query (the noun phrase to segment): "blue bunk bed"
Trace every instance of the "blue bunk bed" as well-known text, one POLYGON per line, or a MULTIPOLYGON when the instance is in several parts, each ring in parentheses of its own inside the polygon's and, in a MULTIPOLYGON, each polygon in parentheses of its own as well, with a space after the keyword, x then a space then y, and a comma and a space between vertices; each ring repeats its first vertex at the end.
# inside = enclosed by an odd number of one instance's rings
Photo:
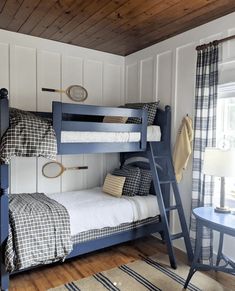
MULTIPOLYGON (((182 237, 184 240, 189 260, 192 260, 193 254, 178 188, 175 178, 171 158, 170 140, 171 130, 171 114, 170 107, 166 105, 165 110, 158 109, 154 123, 161 127, 161 141, 157 142, 147 142, 147 111, 138 109, 116 108, 87 105, 66 104, 59 102, 53 102, 52 109, 52 113, 37 112, 36 114, 45 117, 52 117, 53 121, 53 127, 55 131, 57 140, 58 154, 73 154, 96 153, 121 152, 120 159, 122 165, 132 157, 144 157, 146 161, 137 161, 131 162, 145 168, 150 168, 153 176, 153 193, 155 193, 160 212, 160 218, 159 222, 152 222, 134 229, 129 230, 73 245, 73 249, 67 258, 71 258, 77 256, 113 245, 135 239, 158 232, 161 233, 162 237, 166 244, 169 256, 170 263, 173 268, 176 268, 176 263, 172 241, 182 237), (67 143, 61 141, 61 134, 63 131, 114 132, 140 132, 140 140, 137 142, 95 143, 67 143), (141 120, 140 124, 110 124, 98 122, 104 116, 120 116, 137 117, 141 120), (171 235, 169 229, 169 212, 172 210, 177 210, 181 224, 182 232, 178 234, 171 235), (172 188, 175 197, 176 205, 170 206, 170 184, 172 188)), ((9 285, 9 274, 6 270, 4 263, 4 252, 9 230, 8 197, 8 189, 9 181, 7 164, 1 164, 0 167, 0 231, 1 247, 0 251, 1 265, 1 271, 0 282, 2 290, 7 290, 9 285)), ((9 126, 9 116, 8 93, 6 89, 0 89, 0 131, 1 139, 9 126)))

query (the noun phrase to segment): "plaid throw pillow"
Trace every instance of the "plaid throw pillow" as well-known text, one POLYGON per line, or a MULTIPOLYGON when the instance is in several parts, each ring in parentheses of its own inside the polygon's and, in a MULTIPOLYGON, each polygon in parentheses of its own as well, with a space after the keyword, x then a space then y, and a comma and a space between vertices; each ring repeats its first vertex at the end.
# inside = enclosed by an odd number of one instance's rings
POLYGON ((42 118, 31 113, 21 110, 13 108, 10 108, 10 125, 2 140, 0 148, 0 162, 8 164, 12 156, 31 157, 37 157, 41 156, 50 159, 55 159, 57 152, 57 146, 55 133, 53 129, 51 120, 42 118))
POLYGON ((112 174, 118 176, 126 177, 126 178, 123 189, 123 195, 130 196, 134 196, 138 194, 140 183, 140 169, 137 167, 124 166, 120 169, 115 169, 112 174))
POLYGON ((141 176, 140 181, 140 185, 138 195, 141 196, 147 196, 150 192, 150 188, 152 179, 152 175, 150 170, 142 169, 140 169, 140 174, 141 176))
MULTIPOLYGON (((147 111, 147 119, 148 125, 153 125, 157 110, 157 108, 159 104, 160 101, 156 101, 158 102, 140 103, 131 103, 125 104, 125 107, 135 109, 146 109, 147 111)), ((133 123, 137 124, 141 123, 141 122, 140 118, 134 117, 129 117, 127 123, 133 123)))

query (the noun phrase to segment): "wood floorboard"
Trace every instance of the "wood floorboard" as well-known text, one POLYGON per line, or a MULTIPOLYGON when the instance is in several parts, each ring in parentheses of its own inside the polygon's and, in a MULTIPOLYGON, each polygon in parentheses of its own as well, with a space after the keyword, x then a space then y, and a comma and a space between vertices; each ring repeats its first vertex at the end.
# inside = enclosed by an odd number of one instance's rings
MULTIPOLYGON (((60 264, 60 263, 53 265, 47 266, 12 276, 10 280, 10 286, 9 291, 44 291, 50 288, 54 287, 89 276, 95 273, 110 269, 118 266, 124 264, 137 260, 142 256, 149 256, 155 254, 161 255, 162 253, 166 254, 166 248, 157 238, 151 237, 147 237, 131 242, 112 247, 76 258, 60 264)), ((206 274, 220 282, 228 290, 235 290, 234 276, 216 272, 207 272, 206 274)), ((177 259, 187 264, 186 256, 182 251, 176 250, 177 259)))

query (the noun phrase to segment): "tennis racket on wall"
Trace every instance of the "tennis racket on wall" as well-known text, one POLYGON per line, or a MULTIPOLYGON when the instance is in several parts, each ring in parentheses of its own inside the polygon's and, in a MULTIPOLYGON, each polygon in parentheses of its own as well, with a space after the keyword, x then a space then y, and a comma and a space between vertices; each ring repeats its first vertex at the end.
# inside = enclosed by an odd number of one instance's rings
POLYGON ((47 162, 42 168, 42 173, 44 177, 49 178, 56 178, 63 174, 66 170, 79 170, 88 169, 88 167, 86 166, 68 167, 64 167, 61 163, 57 162, 47 162))
POLYGON ((71 85, 65 90, 54 89, 48 88, 42 88, 42 91, 53 92, 64 93, 71 99, 76 102, 81 102, 87 99, 88 95, 88 94, 87 90, 83 87, 79 85, 71 85))

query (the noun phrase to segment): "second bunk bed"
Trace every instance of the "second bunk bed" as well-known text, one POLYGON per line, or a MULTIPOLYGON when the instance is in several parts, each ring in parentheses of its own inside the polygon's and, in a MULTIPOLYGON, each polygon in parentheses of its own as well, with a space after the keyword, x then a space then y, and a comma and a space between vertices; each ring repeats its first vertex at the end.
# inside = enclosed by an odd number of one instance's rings
MULTIPOLYGON (((109 226, 89 227, 76 223, 77 219, 83 222, 90 220, 93 212, 93 222, 99 220, 100 213, 105 213, 103 199, 107 200, 106 195, 101 188, 81 191, 78 197, 76 193, 71 193, 71 197, 62 193, 42 197, 46 203, 46 207, 56 207, 51 205, 51 198, 57 202, 56 209, 52 209, 54 220, 58 219, 59 236, 66 237, 65 241, 57 246, 57 258, 48 260, 47 257, 40 263, 41 258, 32 263, 27 257, 27 247, 22 250, 17 248, 19 242, 24 239, 23 233, 28 231, 22 230, 17 234, 12 229, 12 224, 21 229, 22 217, 18 213, 27 208, 19 200, 8 193, 9 183, 9 174, 8 163, 1 163, 0 168, 1 187, 0 200, 1 214, 0 218, 1 260, 1 290, 7 290, 9 285, 9 275, 39 265, 56 261, 60 257, 59 254, 66 250, 66 254, 63 259, 70 258, 120 243, 155 233, 160 232, 166 244, 171 266, 176 269, 176 262, 172 243, 173 239, 183 238, 185 243, 189 260, 191 261, 193 255, 181 201, 172 165, 170 144, 171 128, 171 114, 170 107, 166 105, 165 110, 158 109, 152 118, 154 128, 150 128, 148 110, 128 108, 117 108, 88 105, 67 104, 59 102, 52 102, 52 113, 34 112, 36 116, 47 120, 47 126, 52 119, 52 127, 46 129, 49 139, 48 143, 41 142, 43 154, 41 154, 31 146, 29 151, 13 150, 13 155, 50 157, 50 153, 45 154, 45 147, 50 147, 55 155, 55 147, 52 143, 51 128, 55 134, 57 150, 57 155, 74 154, 120 152, 120 159, 121 167, 135 167, 144 170, 151 170, 152 187, 150 191, 151 195, 143 196, 124 197, 124 199, 108 196, 108 202, 106 209, 111 208, 107 214, 123 211, 128 214, 131 210, 142 215, 129 214, 132 216, 136 216, 135 220, 127 223, 123 221, 117 225, 111 222, 109 226), (169 213, 172 209, 178 211, 182 231, 178 234, 171 235, 169 228, 169 213), (84 197, 85 201, 80 212, 80 216, 76 216, 77 198, 84 197), (171 184, 176 203, 172 207, 170 203, 171 184), (86 209, 88 201, 92 201, 94 207, 87 213, 86 209), (9 212, 16 212, 18 216, 14 219, 10 216, 9 222, 9 212), (12 204, 22 206, 9 209, 9 197, 12 204), (102 211, 95 214, 97 205, 101 206, 102 211), (64 216, 62 231, 59 216, 64 216), (132 123, 120 123, 120 118, 125 121, 129 119, 132 123), (63 208, 67 208, 68 217, 64 213, 63 208), (65 226, 66 219, 69 225, 74 221, 73 225, 65 226), (150 211, 140 211, 141 207, 150 211), (18 251, 22 259, 17 258, 18 251), (72 210, 68 208, 73 205, 72 210)), ((6 89, 0 89, 0 106, 1 140, 3 141, 9 131, 9 112, 8 93, 6 89)), ((38 209, 43 208, 39 198, 42 194, 30 197, 23 193, 23 200, 31 199, 37 201, 38 207, 35 216, 38 216, 38 209)), ((38 231, 38 245, 42 246, 48 242, 46 237, 42 242, 38 231)), ((5 157, 5 162, 10 162, 10 158, 5 157)), ((57 236, 53 242, 59 241, 57 236)), ((30 114, 34 123, 34 117, 30 114)), ((101 217, 100 220, 108 220, 101 217)), ((22 116, 22 111, 18 115, 22 116)), ((27 215, 24 219, 28 219, 27 215)))

